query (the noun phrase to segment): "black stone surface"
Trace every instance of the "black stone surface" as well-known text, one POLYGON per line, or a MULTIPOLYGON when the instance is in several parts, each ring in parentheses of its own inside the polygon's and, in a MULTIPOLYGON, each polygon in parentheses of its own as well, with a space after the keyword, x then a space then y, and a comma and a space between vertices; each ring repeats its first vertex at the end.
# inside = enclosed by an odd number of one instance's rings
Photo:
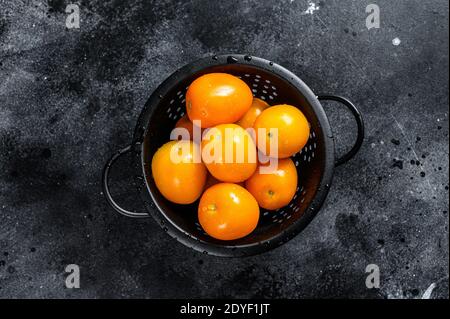
MULTIPOLYGON (((432 283, 436 284, 431 298, 448 298, 448 9, 448 0, 376 1, 381 11, 381 28, 368 30, 365 25, 367 1, 316 1, 319 10, 305 14, 309 2, 301 0, 260 1, 80 1, 81 29, 65 29, 67 1, 0 1, 0 298, 94 298, 241 297, 294 298, 351 297, 374 298, 420 298, 432 283), (247 53, 277 62, 296 73, 317 93, 336 93, 351 98, 366 116, 367 140, 356 158, 336 170, 333 186, 321 212, 305 231, 283 246, 260 256, 226 260, 201 254, 188 249, 166 235, 153 220, 134 220, 119 216, 108 207, 101 193, 100 178, 103 165, 112 153, 129 142, 139 113, 153 89, 176 69, 201 56, 219 53, 247 53), (66 265, 73 263, 81 267, 81 289, 66 289, 64 283, 66 265), (381 289, 367 289, 365 267, 373 263, 381 268, 381 289), (393 45, 393 38, 400 38, 401 44, 393 45)), ((337 140, 337 148, 340 153, 351 144, 355 128, 350 116, 330 102, 326 106, 337 140)), ((121 203, 138 210, 142 208, 131 184, 129 167, 125 158, 119 164, 113 177, 121 203)))

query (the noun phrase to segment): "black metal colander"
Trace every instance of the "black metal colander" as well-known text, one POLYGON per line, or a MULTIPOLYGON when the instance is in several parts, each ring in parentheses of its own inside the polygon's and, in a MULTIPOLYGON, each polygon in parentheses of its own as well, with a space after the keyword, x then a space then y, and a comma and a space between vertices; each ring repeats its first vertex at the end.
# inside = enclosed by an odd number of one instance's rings
POLYGON ((334 168, 352 158, 360 148, 364 135, 364 126, 361 114, 351 102, 344 98, 332 95, 317 96, 296 76, 285 68, 264 59, 243 55, 222 55, 204 58, 189 64, 178 70, 169 77, 156 89, 147 102, 136 126, 132 143, 112 156, 104 168, 102 186, 107 201, 116 211, 126 216, 138 218, 152 216, 168 234, 187 246, 205 253, 222 256, 245 256, 263 252, 283 244, 299 233, 315 216, 325 199, 331 184, 334 168), (228 73, 239 77, 249 85, 255 97, 263 99, 271 105, 288 104, 298 107, 306 116, 311 126, 310 137, 307 145, 293 157, 298 173, 298 188, 293 200, 286 206, 275 211, 261 210, 258 226, 251 234, 241 239, 230 241, 221 241, 208 236, 199 225, 197 215, 198 201, 190 205, 177 205, 166 200, 157 189, 151 172, 151 160, 157 149, 169 140, 170 133, 178 119, 185 114, 185 94, 189 85, 199 76, 214 72, 228 73), (135 170, 135 183, 148 212, 142 213, 134 212, 123 209, 114 200, 108 186, 108 177, 111 166, 121 155, 130 151, 133 155, 133 166, 135 170), (333 135, 326 115, 319 100, 334 100, 347 106, 354 116, 358 127, 358 133, 355 144, 350 151, 339 159, 335 159, 333 135))

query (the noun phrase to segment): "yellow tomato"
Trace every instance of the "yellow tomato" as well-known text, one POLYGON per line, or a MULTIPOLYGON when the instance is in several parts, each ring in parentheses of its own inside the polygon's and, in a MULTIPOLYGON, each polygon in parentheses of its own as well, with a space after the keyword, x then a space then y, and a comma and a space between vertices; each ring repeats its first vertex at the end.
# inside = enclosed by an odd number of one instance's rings
POLYGON ((237 183, 245 180, 251 176, 257 167, 257 163, 256 159, 257 153, 255 144, 250 134, 241 127, 235 124, 221 124, 206 131, 202 141, 202 159, 211 175, 220 181, 237 183))
POLYGON ((152 173, 156 186, 163 196, 170 201, 179 204, 188 204, 192 203, 199 198, 203 191, 207 175, 207 171, 204 165, 201 161, 200 150, 199 146, 191 141, 171 141, 165 144, 156 151, 152 159, 152 173))

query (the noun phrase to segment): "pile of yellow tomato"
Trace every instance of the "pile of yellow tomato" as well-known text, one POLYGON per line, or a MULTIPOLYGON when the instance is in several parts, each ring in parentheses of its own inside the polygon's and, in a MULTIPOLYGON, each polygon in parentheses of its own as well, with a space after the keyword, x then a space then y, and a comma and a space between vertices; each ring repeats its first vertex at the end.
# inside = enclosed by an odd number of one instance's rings
POLYGON ((226 73, 211 73, 199 77, 191 83, 186 94, 186 114, 176 123, 175 128, 187 133, 179 135, 178 139, 169 141, 157 150, 152 159, 152 174, 157 188, 166 199, 176 204, 191 204, 198 201, 198 219, 201 226, 208 235, 220 240, 234 240, 247 236, 256 228, 260 215, 260 207, 269 210, 275 210, 288 205, 295 195, 298 179, 296 167, 290 157, 301 150, 307 143, 310 130, 308 121, 304 115, 297 107, 285 104, 270 106, 263 100, 253 97, 252 91, 246 83, 237 77, 226 73))

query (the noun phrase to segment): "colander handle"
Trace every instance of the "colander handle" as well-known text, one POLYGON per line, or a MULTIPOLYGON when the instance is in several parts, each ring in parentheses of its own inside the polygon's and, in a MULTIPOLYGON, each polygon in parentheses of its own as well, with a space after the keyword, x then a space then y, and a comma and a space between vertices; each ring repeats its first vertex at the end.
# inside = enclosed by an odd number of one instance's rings
POLYGON ((355 105, 347 99, 343 97, 335 95, 320 95, 316 97, 320 100, 330 100, 342 103, 350 110, 354 117, 357 123, 357 138, 355 143, 349 152, 345 154, 336 160, 335 167, 345 163, 355 156, 355 155, 359 150, 363 142, 364 136, 364 123, 362 115, 355 105))
POLYGON ((139 213, 126 210, 121 207, 116 203, 111 194, 109 187, 109 172, 112 166, 117 160, 120 156, 124 154, 129 153, 132 149, 131 145, 128 146, 120 150, 111 156, 104 168, 102 176, 102 186, 104 195, 109 205, 115 210, 119 213, 123 215, 128 217, 139 218, 149 217, 148 213, 139 213))

